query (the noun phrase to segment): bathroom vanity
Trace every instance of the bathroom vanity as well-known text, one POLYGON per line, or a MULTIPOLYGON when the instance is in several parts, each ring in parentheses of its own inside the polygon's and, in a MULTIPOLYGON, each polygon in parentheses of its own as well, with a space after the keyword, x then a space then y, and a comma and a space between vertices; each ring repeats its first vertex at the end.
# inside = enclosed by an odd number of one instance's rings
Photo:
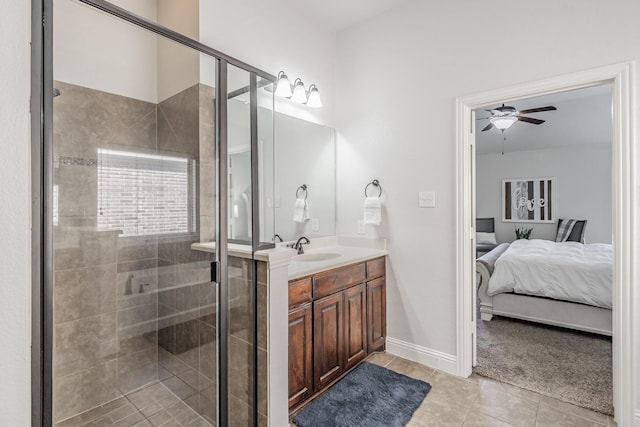
MULTIPOLYGON (((231 267, 240 268, 253 258, 258 261, 257 277, 258 363, 258 405, 260 418, 267 418, 269 425, 286 425, 290 411, 297 409, 341 378, 366 358, 371 352, 384 350, 386 338, 386 300, 385 283, 386 241, 332 236, 312 239, 302 255, 282 244, 272 249, 257 251, 254 255, 246 246, 230 244, 228 250, 233 260, 231 267)), ((192 249, 205 252, 215 252, 215 243, 193 243, 192 249)), ((230 353, 230 360, 241 361, 242 357, 236 353, 230 353)))
POLYGON ((289 409, 295 409, 336 381, 365 359, 370 352, 384 350, 386 330, 385 252, 366 249, 349 248, 352 256, 341 254, 342 265, 326 268, 319 266, 317 271, 309 272, 310 268, 306 266, 297 269, 295 260, 290 269, 288 291, 289 315, 288 339, 289 393, 289 409), (306 270, 307 274, 299 275, 306 270))

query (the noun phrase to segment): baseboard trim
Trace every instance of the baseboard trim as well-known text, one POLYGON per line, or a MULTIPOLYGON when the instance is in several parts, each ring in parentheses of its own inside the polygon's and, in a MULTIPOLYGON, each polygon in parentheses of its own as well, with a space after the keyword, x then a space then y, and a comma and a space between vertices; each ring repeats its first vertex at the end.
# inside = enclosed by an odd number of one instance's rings
POLYGON ((449 373, 453 375, 457 375, 457 369, 456 356, 397 339, 390 337, 386 337, 386 349, 387 353, 407 359, 449 373))

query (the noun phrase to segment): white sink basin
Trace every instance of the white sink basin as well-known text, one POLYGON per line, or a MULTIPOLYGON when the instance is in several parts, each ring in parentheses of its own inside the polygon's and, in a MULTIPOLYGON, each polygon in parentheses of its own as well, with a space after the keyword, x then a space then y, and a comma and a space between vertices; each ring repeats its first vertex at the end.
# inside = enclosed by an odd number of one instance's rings
POLYGON ((294 257, 292 261, 297 262, 313 262, 324 261, 334 259, 340 257, 341 255, 337 253, 321 253, 310 253, 298 255, 294 257))

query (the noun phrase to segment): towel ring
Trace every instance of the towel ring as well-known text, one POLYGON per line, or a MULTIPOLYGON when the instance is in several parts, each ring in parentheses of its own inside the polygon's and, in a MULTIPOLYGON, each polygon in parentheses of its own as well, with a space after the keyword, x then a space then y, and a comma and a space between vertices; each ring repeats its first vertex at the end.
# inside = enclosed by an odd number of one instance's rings
POLYGON ((378 188, 379 189, 379 193, 378 197, 379 199, 382 193, 382 188, 378 180, 376 179, 375 178, 372 182, 368 183, 364 190, 365 194, 365 197, 368 197, 367 191, 368 191, 369 186, 373 185, 373 186, 378 188))
POLYGON ((306 201, 307 199, 308 194, 307 190, 307 186, 308 185, 304 184, 297 188, 296 193, 296 199, 299 198, 299 193, 301 189, 305 194, 304 200, 306 201))

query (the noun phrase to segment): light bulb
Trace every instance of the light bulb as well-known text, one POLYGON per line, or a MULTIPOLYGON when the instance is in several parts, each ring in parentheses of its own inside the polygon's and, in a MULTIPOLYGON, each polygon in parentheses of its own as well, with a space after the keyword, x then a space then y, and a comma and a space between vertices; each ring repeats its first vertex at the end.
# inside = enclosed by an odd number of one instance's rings
POLYGON ((512 116, 508 116, 506 117, 499 117, 491 120, 491 122, 497 129, 501 130, 505 130, 509 128, 517 121, 517 117, 512 116))
POLYGON ((278 77, 276 85, 275 94, 276 96, 281 97, 288 98, 292 96, 291 85, 286 74, 282 71, 278 72, 278 77))
POLYGON ((306 90, 302 81, 299 78, 295 80, 294 84, 293 95, 291 96, 291 100, 298 103, 303 103, 307 102, 307 97, 306 90))
POLYGON ((309 89, 308 99, 306 105, 312 108, 318 108, 322 107, 322 103, 320 95, 318 90, 314 83, 312 84, 309 89))

